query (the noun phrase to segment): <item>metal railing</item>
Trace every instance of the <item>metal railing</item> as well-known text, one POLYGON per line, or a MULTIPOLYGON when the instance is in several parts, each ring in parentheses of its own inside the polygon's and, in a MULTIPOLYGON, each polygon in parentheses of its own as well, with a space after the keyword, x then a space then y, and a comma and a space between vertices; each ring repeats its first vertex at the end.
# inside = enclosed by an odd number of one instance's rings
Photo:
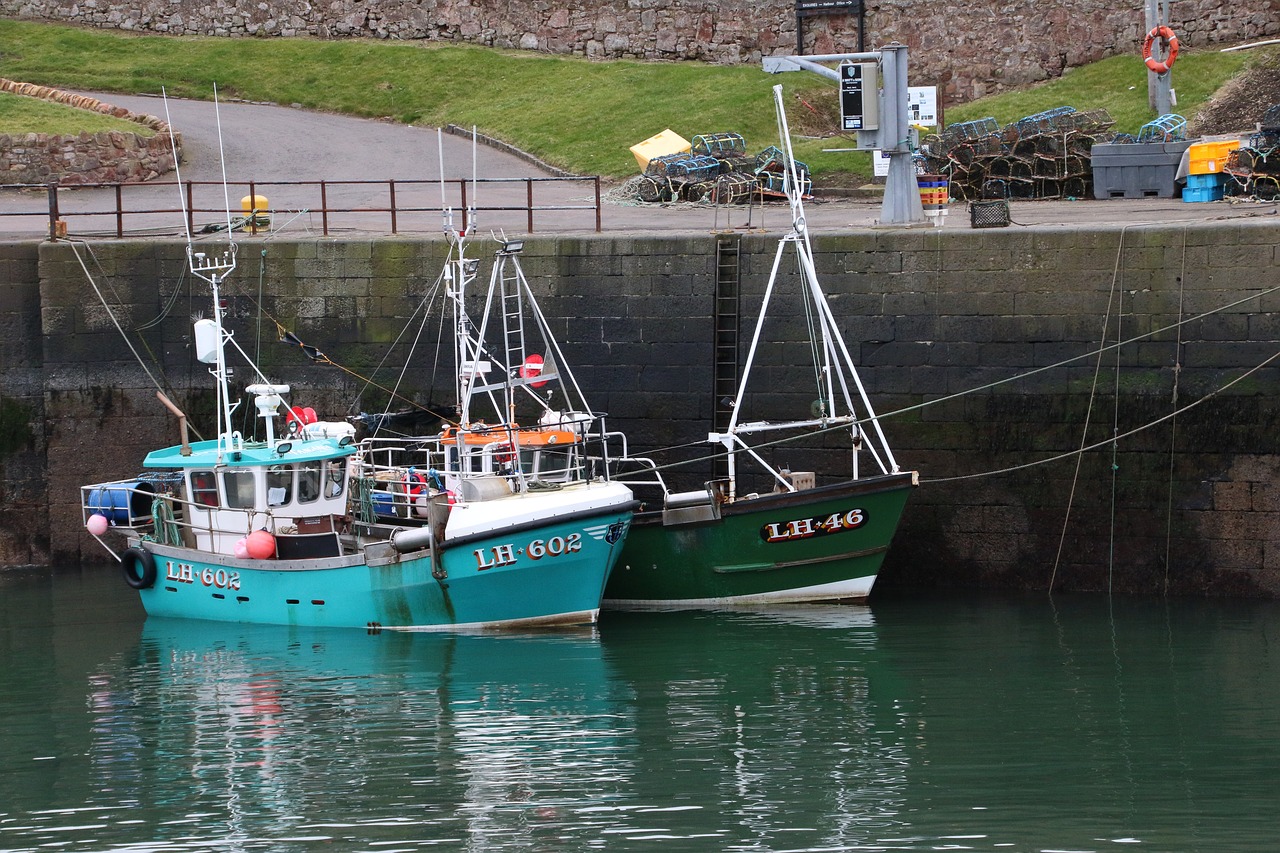
POLYGON ((220 182, 204 181, 93 184, 72 186, 48 185, 0 185, 0 191, 45 191, 46 202, 42 205, 33 198, 29 208, 0 192, 0 217, 47 217, 49 239, 56 240, 70 233, 114 234, 118 239, 157 230, 175 231, 185 215, 188 232, 217 230, 231 213, 233 227, 254 233, 269 230, 275 224, 305 216, 327 237, 334 229, 372 230, 392 233, 438 231, 445 211, 452 211, 458 229, 465 227, 462 215, 470 206, 484 225, 535 232, 535 214, 590 212, 595 233, 601 231, 601 189, 599 176, 425 180, 257 181, 220 182), (232 200, 243 192, 238 210, 232 200))

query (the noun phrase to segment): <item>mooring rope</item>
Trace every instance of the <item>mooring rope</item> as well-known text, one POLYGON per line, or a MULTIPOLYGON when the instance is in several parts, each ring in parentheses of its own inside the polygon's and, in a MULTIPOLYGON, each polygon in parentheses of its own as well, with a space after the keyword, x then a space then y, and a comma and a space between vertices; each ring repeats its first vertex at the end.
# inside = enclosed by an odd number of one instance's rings
MULTIPOLYGON (((1077 355, 967 389, 879 414, 880 420, 904 416, 944 403, 951 402, 1091 358, 1099 359, 1108 352, 1172 331, 1177 331, 1187 324, 1200 321, 1252 301, 1280 291, 1278 285, 1187 317, 1182 317, 1174 323, 1107 344, 1077 355)), ((948 477, 921 478, 921 484, 945 483, 1000 475, 1045 463, 1058 461, 1084 451, 1097 448, 1098 444, 1059 454, 1038 462, 948 477)), ((862 418, 851 422, 816 429, 797 435, 782 437, 752 446, 762 449, 793 443, 831 432, 869 423, 872 418, 862 418)), ((656 471, 667 471, 705 462, 715 458, 716 452, 654 466, 656 471)), ((706 447, 706 440, 696 440, 645 451, 649 456, 666 454, 695 447, 706 447)), ((1163 418, 1114 438, 1122 438, 1161 422, 1163 418)), ((1207 394, 1204 399, 1214 396, 1235 383, 1237 379, 1207 394)), ((1271 362, 1277 356, 1271 356, 1260 365, 1250 369, 1251 373, 1271 362)), ((1190 406, 1178 408, 1178 412, 1189 410, 1190 406)))
MULTIPOLYGON (((1164 592, 1167 596, 1168 591, 1173 519, 1174 467, 1177 438, 1177 423, 1176 418, 1171 423, 1169 454, 1169 468, 1166 527, 1166 548, 1164 566, 1164 592)), ((1175 343, 1175 358, 1171 406, 1176 411, 1178 404, 1180 385, 1182 343, 1181 326, 1179 326, 1175 343)), ((1179 278, 1179 292, 1178 317, 1182 317, 1185 301, 1186 249, 1187 225, 1183 224, 1182 237, 1181 268, 1179 278)))
MULTIPOLYGON (((1111 592, 1114 565, 1118 480, 1118 441, 1112 441, 1111 448, 1111 487, 1109 499, 1108 580, 1108 593, 1111 592)), ((1121 352, 1118 348, 1114 353, 1115 357, 1113 392, 1113 412, 1112 433, 1113 437, 1118 433, 1120 416, 1121 362, 1121 352)), ((1124 296, 1123 279, 1124 269, 1120 267, 1120 287, 1116 290, 1119 303, 1116 314, 1117 339, 1121 339, 1124 314, 1123 302, 1124 296)))
MULTIPOLYGON (((1079 452, 1077 456, 1055 559, 1048 590, 1052 593, 1062 554, 1084 456, 1084 452, 1079 452)), ((1109 296, 1100 336, 1101 341, 1106 341, 1106 331, 1110 323, 1111 311, 1117 290, 1117 284, 1120 278, 1125 236, 1129 226, 1124 226, 1121 230, 1114 264, 1109 296)), ((1099 349, 1084 422, 1081 433, 1080 446, 1084 447, 1086 443, 1101 370, 1104 349, 1099 349)), ((1120 350, 1116 348, 1117 364, 1120 350)), ((1117 341, 1121 338, 1118 326, 1117 341)), ((1116 430, 1113 426, 1113 437, 1116 430)))
POLYGON ((72 240, 69 244, 77 261, 111 321, 140 365, 157 390, 163 392, 167 389, 160 383, 147 365, 123 328, 116 315, 107 301, 76 247, 76 242, 72 240))

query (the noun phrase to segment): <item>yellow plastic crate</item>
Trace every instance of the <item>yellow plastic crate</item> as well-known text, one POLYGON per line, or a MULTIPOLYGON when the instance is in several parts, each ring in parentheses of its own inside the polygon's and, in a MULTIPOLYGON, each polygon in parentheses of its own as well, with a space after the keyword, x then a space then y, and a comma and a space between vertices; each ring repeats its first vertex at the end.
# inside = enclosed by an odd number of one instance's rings
POLYGON ((1240 140, 1233 140, 1193 143, 1189 148, 1189 161, 1188 174, 1195 175, 1216 174, 1223 171, 1230 151, 1240 148, 1240 140))
POLYGON ((656 157, 679 153, 687 153, 691 151, 691 142, 684 139, 669 128, 660 133, 633 146, 629 149, 635 157, 642 172, 645 170, 650 160, 656 157))

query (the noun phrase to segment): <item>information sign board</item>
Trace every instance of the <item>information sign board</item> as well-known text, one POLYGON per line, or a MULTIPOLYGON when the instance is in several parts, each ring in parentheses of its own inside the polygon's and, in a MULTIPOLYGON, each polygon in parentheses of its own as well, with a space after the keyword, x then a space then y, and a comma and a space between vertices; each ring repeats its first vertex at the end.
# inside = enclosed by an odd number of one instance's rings
POLYGON ((878 126, 878 83, 876 79, 874 63, 843 62, 839 65, 840 87, 841 127, 843 131, 875 130, 878 126))

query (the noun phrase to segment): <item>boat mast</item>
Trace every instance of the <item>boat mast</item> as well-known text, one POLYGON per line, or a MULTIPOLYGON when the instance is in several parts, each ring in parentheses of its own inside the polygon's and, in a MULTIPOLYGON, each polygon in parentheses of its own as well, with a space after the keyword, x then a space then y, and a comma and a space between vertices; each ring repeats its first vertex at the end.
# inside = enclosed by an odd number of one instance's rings
MULTIPOLYGON (((450 246, 450 259, 445 265, 444 278, 446 294, 453 311, 456 389, 459 415, 458 422, 464 429, 471 423, 470 404, 476 382, 484 373, 482 343, 473 333, 473 325, 467 312, 465 302, 468 286, 477 276, 478 261, 465 258, 466 241, 476 226, 476 211, 474 200, 476 180, 475 151, 475 131, 473 127, 473 156, 472 201, 463 214, 464 221, 462 230, 455 228, 452 207, 447 204, 445 189, 443 141, 443 131, 437 130, 443 229, 450 246)), ((461 452, 462 435, 460 430, 457 438, 461 452)))
MULTIPOLYGON (((848 382, 852 381, 877 440, 871 443, 868 449, 883 471, 896 473, 900 470, 844 340, 837 330, 836 323, 818 278, 803 209, 800 184, 783 103, 781 84, 774 87, 774 97, 781 138, 786 157, 787 193, 793 216, 793 234, 802 270, 802 279, 818 315, 823 351, 821 371, 826 383, 825 402, 829 404, 835 401, 833 381, 839 379, 841 396, 846 410, 844 415, 826 411, 819 413, 819 420, 825 423, 834 423, 846 418, 854 422, 853 430, 861 433, 864 429, 856 423, 857 417, 848 382)), ((853 476, 857 477, 857 450, 855 441, 853 476)))
POLYGON ((803 205, 800 177, 794 156, 782 96, 782 86, 773 86, 775 107, 785 171, 784 187, 792 214, 792 228, 779 242, 748 351, 729 423, 724 432, 708 434, 709 442, 722 444, 726 451, 730 500, 736 497, 737 453, 746 452, 788 490, 795 488, 745 440, 744 436, 754 433, 811 427, 821 429, 847 423, 853 432, 853 477, 858 478, 858 450, 866 433, 859 421, 853 401, 855 390, 876 439, 865 447, 885 473, 899 470, 836 322, 817 276, 803 205), (816 337, 813 342, 819 405, 812 418, 781 423, 740 421, 749 378, 754 364, 770 304, 774 296, 782 257, 789 245, 795 248, 807 315, 816 337), (844 406, 840 411, 836 409, 837 400, 844 406))
MULTIPOLYGON (((239 405, 239 401, 232 403, 229 390, 228 371, 225 354, 225 344, 231 335, 224 329, 220 285, 236 267, 236 255, 234 243, 229 248, 216 255, 193 251, 192 247, 188 247, 188 262, 191 273, 210 283, 213 306, 212 335, 216 344, 213 348, 213 359, 210 371, 215 380, 219 418, 218 461, 221 462, 224 454, 240 450, 241 437, 232 427, 232 415, 239 405)), ((198 331, 197 340, 201 337, 198 331)))
MULTIPOLYGON (((215 83, 214 90, 215 115, 218 131, 219 153, 222 164, 227 241, 226 247, 217 252, 196 251, 190 227, 185 197, 182 192, 176 140, 171 132, 170 138, 186 240, 187 263, 190 273, 210 284, 213 318, 197 322, 195 331, 197 359, 211 365, 210 372, 215 381, 218 428, 218 462, 222 461, 224 454, 241 450, 241 436, 232 428, 232 416, 240 401, 232 403, 229 388, 229 373, 226 362, 225 346, 231 335, 223 326, 224 311, 220 291, 221 285, 236 268, 236 245, 231 238, 232 232, 217 88, 215 83)), ((162 88, 166 114, 166 122, 173 127, 168 111, 167 95, 162 88)))

